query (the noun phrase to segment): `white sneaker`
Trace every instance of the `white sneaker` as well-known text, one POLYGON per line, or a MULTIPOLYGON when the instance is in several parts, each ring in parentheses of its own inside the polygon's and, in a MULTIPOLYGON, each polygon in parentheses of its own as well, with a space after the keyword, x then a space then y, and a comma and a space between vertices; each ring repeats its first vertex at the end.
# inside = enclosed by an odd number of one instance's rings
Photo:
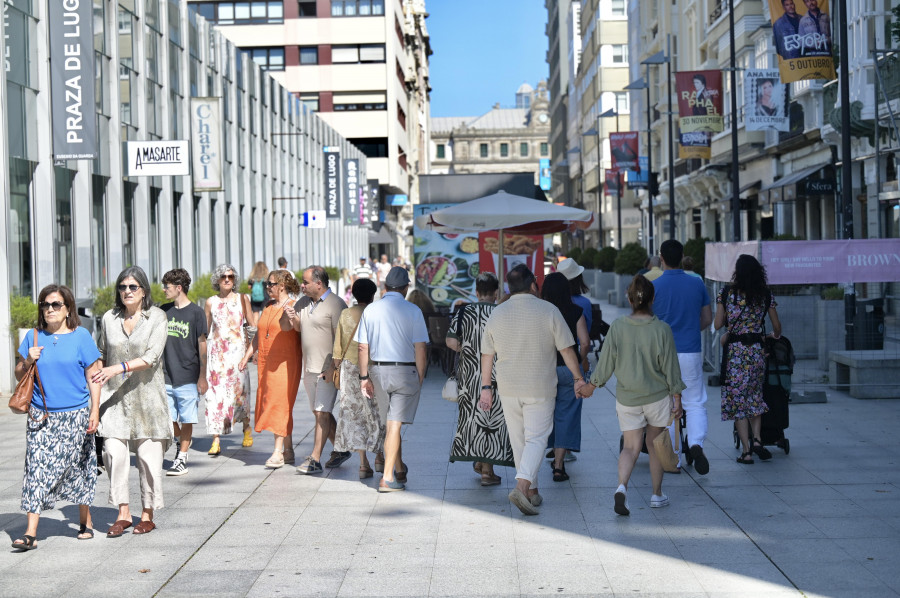
POLYGON ((664 494, 660 496, 656 495, 651 496, 650 504, 651 508, 659 508, 669 506, 669 498, 664 494))
POLYGON ((628 507, 626 489, 624 485, 619 485, 614 496, 614 511, 619 515, 626 516, 630 515, 630 511, 628 507))
POLYGON ((178 453, 178 454, 171 468, 166 473, 167 476, 179 476, 187 474, 188 470, 186 465, 188 456, 187 453, 178 453))

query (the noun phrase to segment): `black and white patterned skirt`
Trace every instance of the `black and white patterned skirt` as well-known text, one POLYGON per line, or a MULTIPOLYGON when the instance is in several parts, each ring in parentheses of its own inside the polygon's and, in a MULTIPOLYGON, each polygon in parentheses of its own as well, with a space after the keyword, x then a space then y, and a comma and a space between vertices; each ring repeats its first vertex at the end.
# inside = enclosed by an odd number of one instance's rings
POLYGON ((21 509, 26 512, 39 514, 44 510, 53 509, 58 499, 81 505, 91 505, 94 499, 97 479, 97 459, 94 447, 95 435, 86 433, 89 422, 90 407, 72 411, 50 413, 48 418, 40 422, 34 422, 31 418, 40 418, 44 412, 31 406, 26 429, 26 454, 21 509))

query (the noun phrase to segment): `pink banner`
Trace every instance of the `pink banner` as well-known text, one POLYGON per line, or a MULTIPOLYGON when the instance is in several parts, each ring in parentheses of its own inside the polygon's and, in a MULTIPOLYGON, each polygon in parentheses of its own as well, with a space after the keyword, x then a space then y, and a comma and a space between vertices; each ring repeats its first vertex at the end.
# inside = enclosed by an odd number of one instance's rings
POLYGON ((900 281, 900 239, 861 239, 855 240, 797 241, 771 241, 762 243, 762 264, 766 267, 769 284, 861 283, 868 282, 889 282, 900 281))
POLYGON ((734 267, 738 257, 744 253, 759 258, 759 241, 746 241, 734 243, 707 243, 705 251, 705 272, 706 278, 722 282, 730 281, 734 272, 734 267))

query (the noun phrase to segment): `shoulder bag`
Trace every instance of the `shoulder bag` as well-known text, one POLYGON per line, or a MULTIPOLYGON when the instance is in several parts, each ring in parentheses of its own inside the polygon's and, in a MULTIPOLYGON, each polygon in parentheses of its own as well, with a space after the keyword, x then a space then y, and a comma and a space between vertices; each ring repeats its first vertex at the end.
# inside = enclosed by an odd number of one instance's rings
MULTIPOLYGON (((332 376, 332 381, 336 389, 341 389, 341 383, 340 364, 334 368, 332 376)), ((346 351, 355 333, 359 325, 358 321, 356 326, 353 330, 346 345, 342 345, 342 361, 346 354, 346 351)))
POLYGON ((250 346, 259 328, 251 326, 249 320, 247 312, 246 301, 250 299, 244 294, 239 294, 244 320, 243 325, 245 336, 245 348, 250 346))
MULTIPOLYGON (((42 421, 48 417, 48 413, 45 396, 46 397, 35 361, 28 366, 24 374, 17 384, 9 400, 9 407, 14 413, 21 414, 29 413, 29 409, 32 401, 34 389, 35 379, 37 381, 41 394, 44 407, 44 414, 42 418, 36 420, 32 418, 33 421, 42 421)), ((34 346, 37 347, 38 331, 35 327, 34 332, 34 346)))
MULTIPOLYGON (((442 388, 442 397, 446 400, 454 403, 458 402, 459 397, 458 382, 456 376, 456 368, 454 368, 454 372, 448 378, 442 388)), ((457 315, 457 335, 459 334, 462 316, 466 306, 464 304, 460 309, 457 315)), ((458 357, 456 363, 458 368, 458 357)))

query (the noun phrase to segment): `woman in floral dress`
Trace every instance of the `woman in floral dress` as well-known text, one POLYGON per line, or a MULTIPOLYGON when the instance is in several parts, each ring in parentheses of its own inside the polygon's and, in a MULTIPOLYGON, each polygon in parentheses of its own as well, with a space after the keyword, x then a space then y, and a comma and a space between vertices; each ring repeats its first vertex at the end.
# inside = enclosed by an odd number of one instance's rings
POLYGON ((253 443, 250 422, 249 388, 250 384, 248 369, 240 370, 238 366, 245 353, 246 343, 244 323, 245 315, 250 326, 256 326, 256 314, 251 310, 249 297, 236 292, 238 284, 236 269, 227 263, 217 267, 211 277, 212 287, 218 291, 218 295, 208 298, 205 307, 209 332, 207 341, 208 351, 207 371, 208 389, 206 396, 206 419, 207 431, 215 437, 208 453, 212 457, 220 454, 220 434, 230 434, 234 422, 243 422, 243 447, 250 447, 253 443))
POLYGON ((780 338, 781 327, 776 310, 776 303, 768 287, 765 268, 751 255, 740 255, 737 261, 731 283, 723 288, 718 295, 715 322, 716 330, 727 327, 723 342, 723 379, 721 383, 722 405, 722 421, 733 420, 742 444, 742 453, 737 462, 743 464, 754 464, 753 453, 763 460, 771 458, 771 454, 760 441, 761 425, 761 415, 769 409, 763 399, 763 384, 765 373, 765 359, 763 347, 764 333, 764 320, 767 312, 771 321, 774 339, 780 338))

